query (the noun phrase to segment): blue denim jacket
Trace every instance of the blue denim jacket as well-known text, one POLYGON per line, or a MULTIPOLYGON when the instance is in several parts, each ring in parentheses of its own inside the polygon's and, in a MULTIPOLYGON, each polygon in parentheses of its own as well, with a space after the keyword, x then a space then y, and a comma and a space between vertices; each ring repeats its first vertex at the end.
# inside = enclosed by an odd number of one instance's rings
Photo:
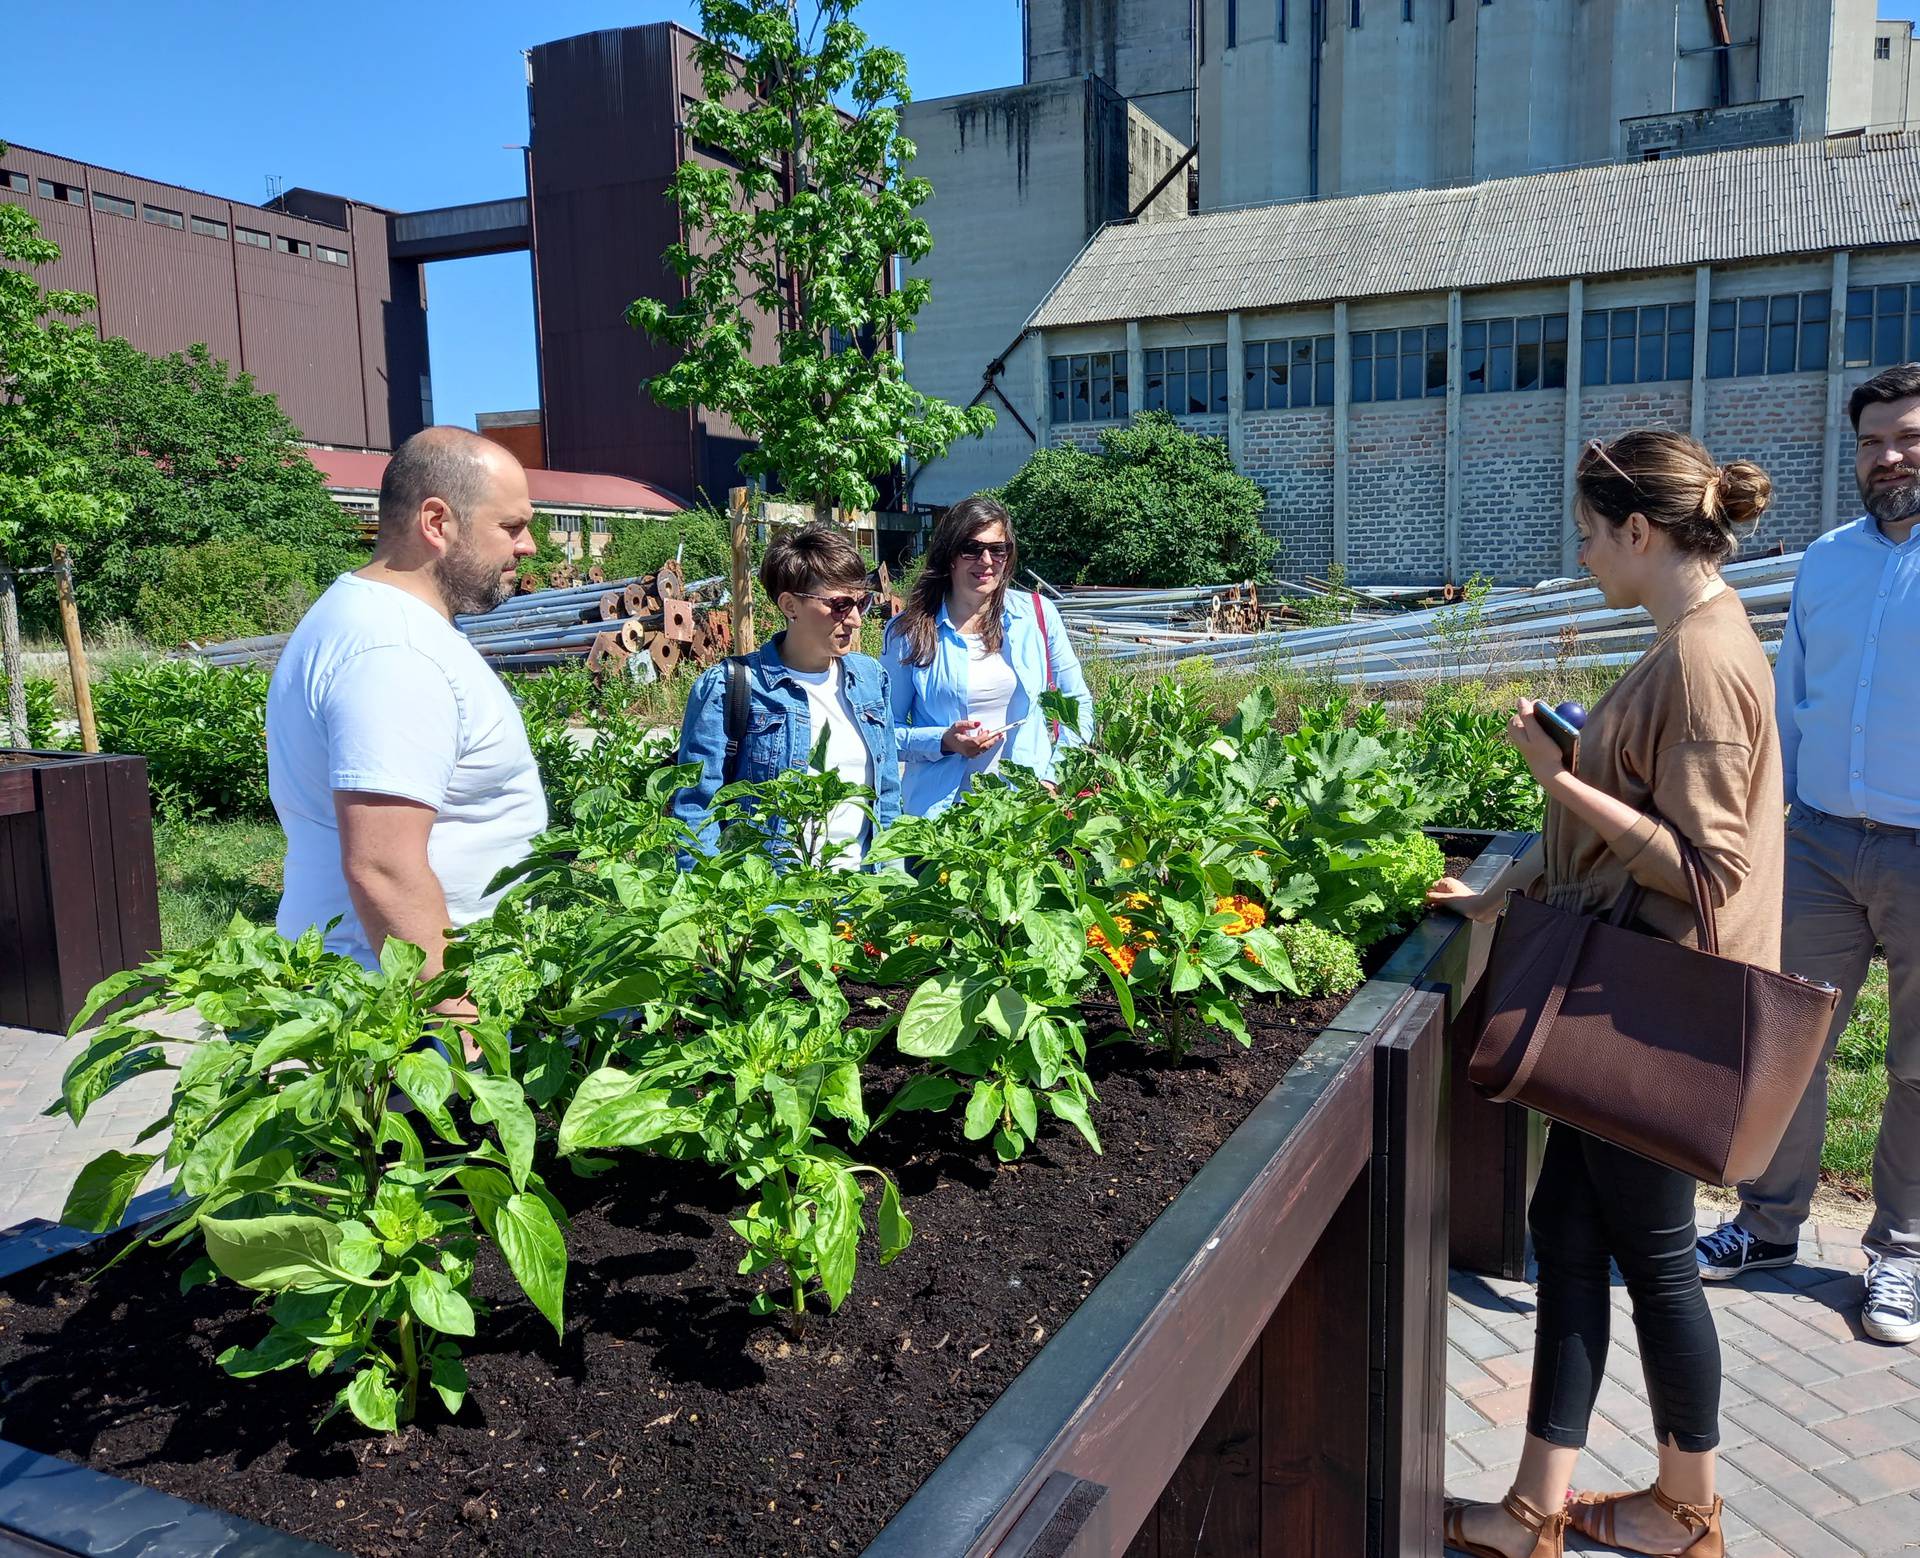
MULTIPOLYGON (((967 759, 941 750, 942 737, 952 724, 969 716, 970 652, 943 605, 937 624, 937 648, 931 663, 925 667, 907 664, 903 636, 889 630, 882 655, 891 681, 891 698, 898 748, 905 765, 901 806, 909 816, 935 815, 950 805, 969 779, 967 759)), ((1025 721, 1008 736, 1003 761, 1027 767, 1046 780, 1053 779, 1055 750, 1049 721, 1040 714, 1039 697, 1047 688, 1048 659, 1051 654, 1054 687, 1079 701, 1078 729, 1062 726, 1059 745, 1083 744, 1093 733, 1093 699, 1058 610, 1045 607, 1044 631, 1030 595, 1008 591, 1001 620, 1009 659, 1018 680, 1007 718, 1025 721)))
MULTIPOLYGON (((779 656, 785 634, 779 634, 747 658, 749 716, 732 777, 733 782, 761 782, 808 763, 814 739, 806 694, 779 656)), ((702 764, 702 779, 676 793, 670 811, 697 834, 700 847, 709 854, 717 848, 719 827, 713 812, 713 797, 723 787, 726 744, 726 664, 703 671, 691 689, 683 721, 678 762, 702 764)), ((882 829, 898 817, 900 792, 899 765, 890 709, 887 671, 872 657, 854 653, 842 658, 845 694, 872 759, 875 824, 882 829)), ((870 844, 873 826, 863 841, 870 844)))

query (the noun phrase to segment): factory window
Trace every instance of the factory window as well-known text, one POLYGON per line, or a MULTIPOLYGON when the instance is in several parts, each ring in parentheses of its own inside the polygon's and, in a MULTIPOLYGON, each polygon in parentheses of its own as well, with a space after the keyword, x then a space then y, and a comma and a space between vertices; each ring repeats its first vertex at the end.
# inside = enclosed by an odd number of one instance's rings
POLYGON ((1362 26, 1362 0, 1351 0, 1350 26, 1356 29, 1362 26))
POLYGON ((224 240, 228 237, 228 228, 226 222, 197 216, 191 217, 191 230, 196 234, 224 240))
POLYGON ((95 210, 109 214, 130 218, 134 217, 136 213, 134 202, 96 190, 92 194, 92 203, 95 210))
MULTIPOLYGON (((1828 355, 1831 299, 1827 291, 1717 301, 1710 306, 1707 373, 1710 378, 1741 377, 1825 369, 1828 355)), ((1895 333, 1904 342, 1904 320, 1895 333)), ((1897 351, 1888 362, 1905 360, 1897 351)))
POLYGON ((1145 387, 1143 405, 1145 410, 1164 410, 1179 416, 1226 412, 1227 406, 1226 347, 1222 345, 1147 350, 1144 354, 1145 387))
POLYGON ((41 198, 77 205, 84 205, 84 195, 79 187, 40 177, 37 182, 38 193, 41 198))
POLYGON ((1875 39, 1874 56, 1876 60, 1890 60, 1891 38, 1882 36, 1875 39))
POLYGON ((1245 409, 1249 411, 1332 405, 1334 398, 1334 339, 1330 334, 1322 336, 1247 343, 1244 349, 1245 409))
POLYGON ((275 238, 275 245, 281 252, 303 258, 311 258, 312 247, 309 242, 281 235, 275 238))
POLYGON ((1284 45, 1287 41, 1287 18, 1288 0, 1275 0, 1275 7, 1276 41, 1284 45))
POLYGON ((345 267, 349 264, 349 257, 347 252, 339 249, 321 245, 316 249, 316 256, 321 262, 345 267))
POLYGON ((1231 49, 1237 46, 1238 5, 1236 0, 1226 0, 1226 31, 1225 48, 1231 49))
POLYGON ((1057 356, 1050 359, 1051 417, 1054 424, 1124 419, 1128 414, 1127 355, 1125 351, 1057 356))
POLYGON ((149 205, 142 205, 142 219, 150 224, 166 226, 176 230, 184 230, 185 220, 182 213, 149 205))
POLYGON ((1352 400, 1357 403, 1414 399, 1445 394, 1447 373, 1446 330, 1444 324, 1427 327, 1355 333, 1352 338, 1352 400))
POLYGON ((1587 385, 1621 385, 1691 378, 1695 308, 1691 303, 1589 311, 1583 317, 1582 384, 1587 385))
POLYGON ((1463 326, 1462 347, 1463 353, 1462 384, 1463 394, 1564 388, 1566 383, 1568 317, 1565 313, 1470 322, 1463 326))
POLYGON ((266 233, 237 226, 234 230, 235 239, 242 244, 267 249, 272 248, 272 239, 266 233))
POLYGON ((1916 359, 1912 344, 1920 344, 1920 287, 1887 286, 1849 289, 1844 341, 1846 367, 1888 366, 1916 359))
POLYGON ((30 192, 31 182, 27 175, 13 170, 0 170, 0 187, 23 194, 30 192))
POLYGON ((1403 21, 1411 23, 1414 19, 1413 8, 1413 0, 1403 0, 1403 21))
POLYGON ((430 374, 421 374, 419 380, 420 392, 421 426, 430 426, 434 424, 434 409, 430 374))

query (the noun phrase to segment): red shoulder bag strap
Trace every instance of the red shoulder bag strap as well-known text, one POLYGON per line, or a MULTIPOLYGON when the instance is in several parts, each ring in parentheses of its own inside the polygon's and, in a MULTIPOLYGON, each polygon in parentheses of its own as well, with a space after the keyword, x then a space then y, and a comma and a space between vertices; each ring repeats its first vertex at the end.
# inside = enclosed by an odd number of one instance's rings
MULTIPOLYGON (((1050 692, 1057 690, 1046 619, 1041 594, 1036 590, 1032 595, 1032 600, 1041 632, 1046 666, 1046 690, 1050 692)), ((1048 721, 1052 740, 1057 744, 1061 733, 1060 721, 1056 719, 1048 721)))

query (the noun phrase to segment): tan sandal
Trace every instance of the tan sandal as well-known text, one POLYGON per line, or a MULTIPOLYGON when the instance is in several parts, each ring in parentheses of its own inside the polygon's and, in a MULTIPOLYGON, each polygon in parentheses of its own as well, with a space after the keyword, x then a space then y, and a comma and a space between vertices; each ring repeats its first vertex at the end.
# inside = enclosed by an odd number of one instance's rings
POLYGON ((1710 1506, 1686 1504, 1668 1497, 1656 1483, 1648 1489, 1608 1494, 1576 1493, 1569 1507, 1571 1523, 1582 1535, 1623 1551, 1644 1553, 1650 1550, 1625 1545, 1615 1533, 1619 1504, 1632 1497, 1650 1496, 1657 1506, 1690 1532, 1698 1533, 1678 1558, 1725 1558, 1726 1550, 1722 1524, 1723 1500, 1717 1496, 1710 1506))
MULTIPOLYGON (((1535 1534, 1536 1542, 1525 1558, 1563 1558, 1565 1534, 1570 1517, 1566 1510, 1550 1515, 1538 1509, 1511 1488, 1498 1506, 1509 1517, 1535 1534)), ((1445 1505, 1444 1537, 1447 1547, 1473 1558, 1507 1558, 1500 1550, 1474 1542, 1464 1536, 1464 1514, 1470 1508, 1481 1507, 1466 1501, 1449 1499, 1445 1505)))

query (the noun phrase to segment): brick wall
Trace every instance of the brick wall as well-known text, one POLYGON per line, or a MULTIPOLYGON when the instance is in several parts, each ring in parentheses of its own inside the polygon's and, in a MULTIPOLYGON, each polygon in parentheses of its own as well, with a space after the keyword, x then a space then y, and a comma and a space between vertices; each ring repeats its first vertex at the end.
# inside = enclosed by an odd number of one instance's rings
POLYGON ((1332 557, 1333 415, 1330 407, 1247 412, 1243 426, 1243 472, 1257 481, 1268 495, 1263 527, 1282 542, 1277 566, 1286 576, 1307 573, 1322 577, 1332 557))
POLYGON ((1580 391, 1580 437, 1608 441, 1636 428, 1655 427, 1686 433, 1690 424, 1690 397, 1687 383, 1621 386, 1589 386, 1580 391))
POLYGON ((1432 583, 1441 577, 1445 564, 1445 400, 1434 398, 1420 401, 1352 406, 1349 417, 1348 522, 1348 576, 1356 584, 1432 583))
POLYGON ((1822 435, 1826 401, 1826 378, 1822 372, 1709 381, 1707 385, 1706 442, 1718 460, 1751 459, 1762 466, 1773 480, 1773 503, 1746 549, 1753 553, 1781 541, 1791 550, 1804 546, 1821 532, 1822 435))
POLYGON ((1563 452, 1566 415, 1564 391, 1533 391, 1463 397, 1461 408, 1461 577, 1482 573, 1499 583, 1531 583, 1560 573, 1563 452))
POLYGON ((1109 422, 1082 423, 1051 427, 1049 435, 1049 444, 1055 447, 1074 445, 1092 452, 1098 452, 1100 435, 1118 424, 1109 422))

